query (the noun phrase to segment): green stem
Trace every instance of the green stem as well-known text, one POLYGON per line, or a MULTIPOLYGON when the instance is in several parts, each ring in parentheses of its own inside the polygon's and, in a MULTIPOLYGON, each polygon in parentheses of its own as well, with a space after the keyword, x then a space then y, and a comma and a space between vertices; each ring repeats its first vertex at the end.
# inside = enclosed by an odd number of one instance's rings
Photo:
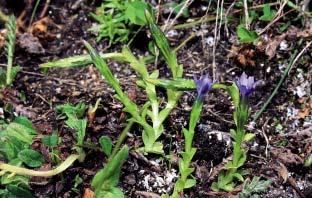
POLYGON ((63 163, 62 162, 59 166, 52 170, 46 171, 37 171, 25 168, 15 166, 3 163, 0 163, 0 170, 6 171, 20 175, 32 176, 43 177, 50 177, 58 174, 64 171, 65 170, 75 162, 80 156, 80 155, 75 154, 71 154, 63 163))
POLYGON ((129 121, 125 128, 123 130, 119 137, 117 142, 113 150, 111 155, 110 156, 108 160, 109 161, 115 156, 120 149, 120 148, 126 137, 129 131, 133 125, 134 123, 134 121, 129 121))
POLYGON ((32 13, 31 16, 28 28, 29 30, 31 26, 34 18, 34 16, 38 8, 39 4, 41 0, 37 0, 32 13))
MULTIPOLYGON (((74 56, 58 60, 45 63, 39 65, 39 67, 44 68, 60 68, 75 67, 90 64, 92 63, 92 60, 90 55, 76 55, 78 56, 74 56)), ((108 53, 102 54, 104 53, 99 53, 102 58, 105 59, 110 59, 117 60, 122 62, 125 61, 122 53, 114 52, 112 53, 108 53)))
POLYGON ((6 24, 6 28, 8 32, 7 35, 7 56, 8 60, 7 64, 6 81, 6 85, 10 85, 12 81, 12 76, 13 58, 15 45, 16 35, 16 20, 13 14, 9 18, 7 23, 6 24))

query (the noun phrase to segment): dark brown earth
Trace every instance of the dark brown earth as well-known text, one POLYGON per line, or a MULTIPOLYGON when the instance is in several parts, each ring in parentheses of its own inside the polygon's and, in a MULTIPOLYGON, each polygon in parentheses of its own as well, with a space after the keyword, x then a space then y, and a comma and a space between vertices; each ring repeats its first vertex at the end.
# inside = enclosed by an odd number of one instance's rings
MULTIPOLYGON (((38 65, 45 62, 80 54, 87 54, 81 40, 86 40, 102 52, 120 51, 122 45, 117 44, 109 48, 106 40, 96 43, 96 37, 88 31, 94 21, 88 15, 100 5, 100 1, 84 0, 76 7, 75 1, 52 0, 45 15, 49 19, 47 33, 33 33, 30 41, 23 37, 25 30, 20 30, 16 47, 14 63, 20 65, 22 69, 12 87, 2 90, 4 97, 0 103, 1 107, 9 103, 13 104, 16 112, 31 119, 41 134, 50 134, 56 129, 63 140, 58 148, 62 161, 68 156, 74 143, 74 133, 64 126, 63 120, 59 119, 54 110, 56 105, 68 102, 75 103, 82 102, 92 105, 101 97, 101 105, 96 113, 94 123, 88 127, 86 141, 97 143, 100 136, 109 135, 115 141, 123 128, 126 120, 121 104, 113 98, 113 92, 92 65, 71 69, 51 69, 47 71, 40 70, 38 65), (17 96, 21 93, 25 95, 26 101, 17 96), (23 42, 31 42, 33 47, 23 42)), ((248 178, 259 176, 274 181, 263 197, 312 197, 312 168, 303 167, 303 160, 312 153, 312 110, 302 117, 293 110, 301 111, 311 102, 312 58, 310 48, 294 66, 266 112, 262 114, 255 127, 249 130, 257 135, 255 141, 249 145, 248 160, 244 168, 250 172, 248 178), (305 96, 299 96, 294 91, 306 82, 305 96), (289 178, 284 182, 280 175, 282 165, 289 172, 289 178)), ((260 109, 275 87, 288 63, 294 49, 301 50, 311 38, 312 33, 306 37, 289 36, 284 39, 288 45, 285 51, 277 47, 276 54, 270 61, 262 47, 237 43, 236 30, 242 11, 233 15, 233 21, 227 27, 221 25, 220 38, 216 53, 216 63, 220 82, 231 82, 244 71, 258 79, 264 80, 265 84, 251 99, 251 116, 260 109)), ((215 91, 206 97, 201 119, 197 127, 194 146, 198 148, 193 165, 196 169, 195 175, 198 183, 196 187, 185 192, 186 197, 230 197, 236 194, 212 193, 210 187, 222 165, 222 161, 231 156, 229 129, 234 128, 232 117, 233 108, 228 96, 223 91, 215 91)), ((183 146, 182 127, 186 126, 190 110, 196 94, 188 92, 183 95, 177 108, 173 111, 165 124, 165 133, 162 137, 166 153, 172 153, 173 161, 156 155, 143 156, 132 151, 123 167, 120 185, 128 197, 139 197, 138 191, 149 191, 161 194, 172 189, 173 183, 149 188, 142 182, 147 180, 152 187, 157 177, 164 178, 167 171, 177 173, 177 157, 183 146)), ((84 191, 90 187, 90 181, 105 162, 105 155, 97 150, 86 149, 87 157, 83 163, 77 162, 63 173, 50 179, 35 179, 31 184, 32 193, 37 197, 83 197, 84 191), (74 179, 77 173, 83 180, 76 193, 72 190, 74 179)), ((179 63, 184 65, 185 73, 184 77, 188 78, 205 73, 212 75, 212 47, 205 41, 212 36, 215 26, 214 21, 201 26, 177 31, 177 35, 169 38, 172 46, 177 46, 195 31, 198 35, 177 52, 179 63)), ((136 93, 135 103, 143 104, 146 99, 143 92, 136 87, 135 83, 137 76, 128 65, 110 61, 109 65, 127 92, 136 93)), ((279 23, 290 21, 291 27, 307 31, 309 26, 304 23, 312 19, 304 16, 298 19, 298 12, 294 11, 282 18, 263 34, 271 42, 279 35, 278 28, 279 23)), ((24 23, 28 24, 31 12, 26 5, 16 0, 8 1, 0 0, 0 8, 7 13, 14 13, 18 17, 25 9, 27 13, 24 23)), ((147 29, 143 28, 131 46, 137 54, 145 54, 147 45, 150 40, 147 29)), ((141 130, 138 126, 134 126, 126 142, 132 149, 142 144, 140 136, 141 130)), ((208 3, 206 1, 196 1, 190 7, 190 18, 201 17, 206 13, 200 9, 208 3)), ((149 65, 151 69, 157 67, 164 78, 168 73, 165 64, 161 62, 149 65)), ((38 141, 34 141, 33 148, 47 154, 47 148, 38 141)), ((267 25, 260 21, 252 26, 256 29, 262 29, 267 25)), ((0 62, 6 63, 5 51, 1 49, 0 62)), ((211 2, 211 15, 215 15, 216 2, 211 2)), ((168 15, 162 14, 159 20, 159 24, 163 23, 168 15)), ((224 1, 225 10, 229 8, 231 1, 224 1)), ((263 4, 265 1, 254 1, 253 6, 263 4)), ((185 23, 186 19, 181 17, 176 23, 185 23)), ((45 4, 43 0, 39 7, 39 14, 45 4)), ((50 158, 46 155, 47 164, 53 165, 50 158)), ((37 14, 35 20, 40 20, 37 14)), ((0 28, 5 27, 0 22, 0 28)), ((163 90, 158 90, 161 96, 163 90)), ((237 191, 243 186, 238 186, 237 191)), ((267 43, 261 45, 267 47, 267 43)))

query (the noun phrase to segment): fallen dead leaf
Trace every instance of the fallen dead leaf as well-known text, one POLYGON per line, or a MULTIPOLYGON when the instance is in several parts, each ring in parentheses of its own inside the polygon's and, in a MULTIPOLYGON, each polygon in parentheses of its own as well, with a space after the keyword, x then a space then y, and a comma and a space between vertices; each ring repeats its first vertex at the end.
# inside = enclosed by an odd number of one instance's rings
POLYGON ((53 28, 56 28, 61 29, 61 26, 54 23, 54 22, 51 18, 47 17, 45 17, 33 23, 30 29, 30 33, 36 37, 41 38, 49 39, 53 39, 56 38, 56 35, 50 31, 49 30, 53 28))
POLYGON ((282 34, 282 35, 275 37, 272 39, 270 39, 265 49, 265 54, 269 56, 269 59, 271 59, 275 56, 277 47, 279 46, 281 42, 285 39, 286 35, 287 34, 282 34))
POLYGON ((5 45, 6 41, 6 37, 7 31, 6 29, 1 29, 0 32, 0 49, 2 49, 5 45))
POLYGON ((159 198, 161 197, 157 194, 152 192, 140 191, 136 191, 135 194, 136 194, 141 198, 159 198))
POLYGON ((303 119, 309 115, 311 110, 312 109, 306 107, 302 109, 298 112, 298 117, 303 119))
POLYGON ((312 100, 311 100, 307 102, 306 103, 303 108, 299 111, 297 116, 302 119, 303 119, 308 116, 309 116, 312 111, 312 100))
POLYGON ((255 66, 255 62, 253 59, 255 55, 255 50, 250 48, 249 46, 239 47, 232 45, 229 54, 226 56, 229 58, 236 58, 236 59, 241 65, 245 67, 246 66, 255 66))
POLYGON ((285 165, 284 164, 279 162, 278 173, 279 177, 283 179, 283 183, 286 183, 288 179, 288 171, 285 165))
POLYGON ((84 192, 84 198, 94 198, 94 193, 90 188, 86 188, 84 192))
POLYGON ((287 38, 291 40, 295 38, 299 38, 303 37, 304 38, 311 37, 312 35, 312 24, 310 27, 304 30, 301 30, 295 27, 291 27, 288 31, 280 35, 273 37, 268 40, 268 42, 262 43, 256 47, 260 50, 264 50, 265 48, 265 54, 271 59, 275 56, 277 48, 283 40, 287 38))

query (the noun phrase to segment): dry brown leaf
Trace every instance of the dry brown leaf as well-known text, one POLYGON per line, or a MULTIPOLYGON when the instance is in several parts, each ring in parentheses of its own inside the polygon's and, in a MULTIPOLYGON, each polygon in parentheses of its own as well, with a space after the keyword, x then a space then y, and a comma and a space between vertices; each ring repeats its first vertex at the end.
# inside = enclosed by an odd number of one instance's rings
POLYGON ((281 35, 273 38, 274 39, 270 39, 265 49, 265 54, 269 56, 269 59, 271 59, 275 56, 277 47, 279 46, 281 42, 285 39, 286 35, 285 33, 281 35))
POLYGON ((0 32, 0 49, 2 49, 5 45, 6 41, 6 37, 7 31, 6 29, 1 29, 0 32))
POLYGON ((94 198, 94 193, 90 188, 86 188, 84 192, 84 198, 94 198))
MULTIPOLYGON (((308 116, 309 116, 312 111, 312 100, 308 101, 307 101, 304 107, 299 111, 297 116, 302 119, 303 119, 308 116)), ((301 105, 303 103, 302 101, 301 105)), ((299 103, 301 102, 300 100, 299 103)))
POLYGON ((240 49, 240 48, 234 45, 232 45, 230 50, 228 54, 227 53, 227 58, 233 58, 237 56, 240 49))
POLYGON ((52 32, 48 30, 53 27, 53 28, 57 27, 55 28, 61 29, 61 26, 54 23, 54 22, 51 18, 47 17, 45 17, 33 23, 30 29, 30 33, 39 38, 55 39, 56 35, 52 33, 52 32))
POLYGON ((253 59, 255 55, 255 50, 251 49, 245 49, 241 51, 240 52, 238 56, 237 59, 243 66, 255 66, 255 61, 253 59))
POLYGON ((279 177, 283 179, 283 183, 286 183, 288 179, 288 171, 286 167, 283 163, 279 163, 278 172, 279 177))
POLYGON ((302 119, 303 119, 309 115, 311 110, 312 109, 306 107, 302 109, 298 112, 298 117, 302 119))
POLYGON ((297 37, 311 37, 312 35, 312 25, 310 25, 310 27, 308 29, 301 31, 297 33, 297 37))
POLYGON ((144 198, 159 198, 161 197, 157 194, 152 192, 140 191, 136 191, 135 194, 137 194, 139 197, 144 198))

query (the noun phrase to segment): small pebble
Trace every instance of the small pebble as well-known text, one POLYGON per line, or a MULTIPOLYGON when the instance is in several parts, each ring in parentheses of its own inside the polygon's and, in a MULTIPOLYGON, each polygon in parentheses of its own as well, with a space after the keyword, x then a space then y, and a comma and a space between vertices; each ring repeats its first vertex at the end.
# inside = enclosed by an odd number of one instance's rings
POLYGON ((284 40, 280 43, 279 48, 280 46, 280 50, 285 51, 288 49, 288 44, 286 40, 284 40))
POLYGON ((214 45, 214 37, 210 36, 206 39, 206 41, 207 45, 211 47, 214 45))

